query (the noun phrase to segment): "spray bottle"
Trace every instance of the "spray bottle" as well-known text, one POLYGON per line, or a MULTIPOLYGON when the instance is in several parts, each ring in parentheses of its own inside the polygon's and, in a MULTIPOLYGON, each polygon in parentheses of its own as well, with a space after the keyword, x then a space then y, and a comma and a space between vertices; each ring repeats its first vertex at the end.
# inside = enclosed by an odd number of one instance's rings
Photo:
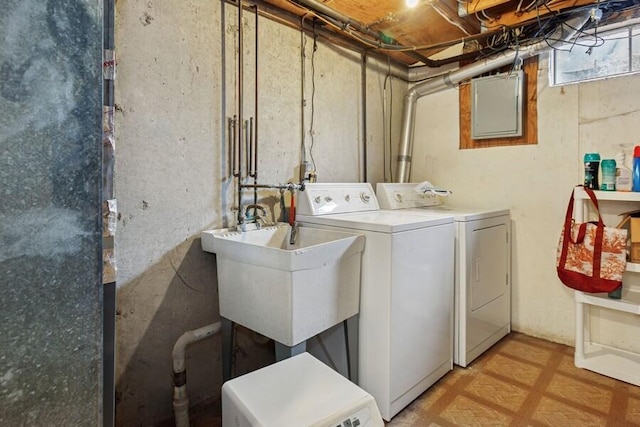
POLYGON ((616 191, 631 191, 632 187, 632 176, 631 169, 626 166, 625 157, 624 151, 620 151, 615 155, 616 167, 616 185, 615 187, 616 191))

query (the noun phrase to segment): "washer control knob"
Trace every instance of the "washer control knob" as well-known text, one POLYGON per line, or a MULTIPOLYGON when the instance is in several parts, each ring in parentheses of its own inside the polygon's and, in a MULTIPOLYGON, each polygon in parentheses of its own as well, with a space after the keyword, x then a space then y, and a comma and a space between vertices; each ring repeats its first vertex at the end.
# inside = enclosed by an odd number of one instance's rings
POLYGON ((326 202, 328 203, 332 202, 332 197, 330 196, 326 196, 325 199, 326 202))
POLYGON ((361 200, 365 203, 369 203, 371 196, 367 193, 365 192, 361 192, 360 195, 361 200))
POLYGON ((314 200, 316 204, 322 203, 321 202, 321 198, 320 196, 316 196, 314 200))
POLYGON ((344 198, 346 202, 350 202, 350 198, 351 199, 349 194, 346 194, 344 198))
POLYGON ((403 197, 402 194, 397 192, 397 193, 394 194, 394 197, 396 201, 401 202, 403 201, 403 197))

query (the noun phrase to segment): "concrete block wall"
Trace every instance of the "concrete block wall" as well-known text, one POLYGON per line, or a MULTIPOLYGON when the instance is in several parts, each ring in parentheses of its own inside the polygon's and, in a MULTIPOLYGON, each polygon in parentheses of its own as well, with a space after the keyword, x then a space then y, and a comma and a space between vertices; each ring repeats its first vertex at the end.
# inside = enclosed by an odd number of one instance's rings
MULTIPOLYGON (((575 334, 575 310, 572 291, 561 284, 556 275, 556 249, 571 189, 582 182, 584 174, 582 158, 586 152, 599 152, 603 158, 613 158, 621 143, 627 144, 627 160, 632 155, 632 146, 639 143, 636 132, 640 103, 638 95, 640 76, 636 75, 560 87, 550 87, 548 83, 548 61, 546 56, 541 58, 538 74, 538 145, 516 146, 468 150, 459 150, 459 113, 458 91, 450 90, 422 98, 418 102, 412 173, 412 180, 419 181, 427 179, 439 186, 453 190, 452 201, 460 205, 479 206, 505 206, 510 208, 513 222, 512 235, 512 326, 514 330, 573 346, 575 334)), ((593 329, 594 338, 611 345, 638 351, 636 319, 632 315, 594 309, 593 329)), ((613 215, 604 219, 614 227, 619 220, 613 215)), ((619 214, 625 207, 617 206, 619 214)))
MULTIPOLYGON (((116 394, 117 426, 152 425, 172 417, 171 349, 182 332, 219 321, 215 255, 201 252, 199 234, 203 230, 235 224, 235 185, 228 175, 228 148, 221 138, 236 106, 237 8, 219 1, 188 0, 183 2, 155 0, 117 2, 116 33, 118 72, 116 83, 116 155, 115 190, 119 211, 116 246, 118 260, 116 394)), ((368 127, 364 138, 361 119, 364 112, 361 105, 361 53, 334 47, 320 37, 312 64, 313 37, 262 16, 259 21, 259 182, 271 184, 297 181, 302 134, 310 150, 311 107, 313 103, 313 153, 319 180, 326 182, 355 181, 363 179, 361 144, 366 139, 368 150, 367 179, 372 182, 383 179, 382 91, 387 62, 368 59, 366 90, 368 127), (303 103, 301 45, 305 44, 304 130, 302 126, 303 103), (315 73, 315 95, 311 84, 315 73)), ((221 384, 220 337, 216 336, 187 348, 187 389, 193 405, 214 401, 219 397, 221 384)), ((239 331, 236 374, 247 372, 273 361, 273 346, 247 330, 239 331)), ((246 10, 243 25, 245 49, 245 78, 244 117, 254 116, 254 16, 246 10)), ((278 192, 260 191, 259 198, 272 218, 280 219, 278 192)), ((406 83, 393 78, 395 118, 399 119, 406 83)), ((253 200, 249 192, 244 201, 253 200)))

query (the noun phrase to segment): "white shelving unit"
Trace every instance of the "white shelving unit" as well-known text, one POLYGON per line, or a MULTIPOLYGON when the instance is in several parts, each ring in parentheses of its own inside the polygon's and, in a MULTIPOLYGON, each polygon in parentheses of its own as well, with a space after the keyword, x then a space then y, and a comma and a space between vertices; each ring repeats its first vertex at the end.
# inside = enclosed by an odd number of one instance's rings
MULTIPOLYGON (((640 315, 640 290, 623 287, 622 299, 610 299, 606 293, 594 294, 575 291, 576 317, 575 365, 616 379, 640 386, 640 354, 596 343, 591 341, 589 323, 589 307, 594 306, 640 315)), ((626 192, 595 191, 598 201, 613 201, 636 202, 640 205, 640 193, 626 192)), ((585 220, 586 206, 590 203, 589 198, 585 191, 577 187, 574 194, 576 201, 574 212, 574 217, 580 220, 585 220)), ((627 263, 627 271, 640 274, 640 263, 627 263)))

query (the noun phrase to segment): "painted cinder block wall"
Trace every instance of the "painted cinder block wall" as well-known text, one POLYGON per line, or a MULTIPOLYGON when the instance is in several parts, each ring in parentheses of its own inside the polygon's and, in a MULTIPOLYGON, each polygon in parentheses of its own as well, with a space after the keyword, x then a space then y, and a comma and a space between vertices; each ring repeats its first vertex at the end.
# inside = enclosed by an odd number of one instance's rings
MULTIPOLYGON (((219 320, 215 255, 200 251, 200 231, 234 224, 234 183, 228 178, 227 149, 221 139, 229 116, 234 115, 236 99, 237 29, 237 8, 227 4, 222 22, 222 2, 195 0, 180 2, 157 0, 142 2, 129 0, 117 2, 116 33, 118 72, 116 83, 116 151, 115 190, 119 211, 116 241, 118 266, 116 392, 117 425, 150 425, 172 418, 171 350, 180 334, 219 320), (223 106, 224 90, 228 101, 223 106)), ((314 111, 313 153, 319 180, 326 182, 357 182, 363 175, 360 145, 363 141, 361 95, 361 53, 334 47, 319 37, 312 68, 313 36, 305 36, 305 137, 309 148, 312 103, 314 111), (310 81, 315 73, 315 96, 310 81)), ((274 184, 297 180, 302 130, 301 32, 261 16, 259 23, 259 103, 260 183, 274 184)), ((388 64, 369 58, 366 77, 367 119, 366 143, 368 148, 367 179, 372 182, 383 181, 383 145, 382 90, 388 64)), ((214 337, 187 348, 187 386, 192 405, 219 398, 221 384, 220 337, 214 337)), ((273 361, 272 347, 257 335, 245 330, 239 331, 236 374, 247 372, 273 361)), ((245 45, 245 118, 253 116, 254 56, 254 16, 246 11, 243 26, 245 45)), ((260 199, 270 215, 279 217, 277 192, 260 192, 260 199)), ((394 110, 398 113, 408 84, 393 78, 394 110)), ((399 112, 393 125, 393 133, 399 134, 399 112)))
MULTIPOLYGON (((538 74, 538 145, 459 150, 459 109, 458 92, 452 89, 418 100, 412 180, 417 181, 427 179, 440 186, 453 190, 452 202, 462 205, 505 206, 511 208, 513 237, 512 246, 512 326, 517 331, 573 346, 575 333, 575 311, 572 291, 561 284, 555 270, 556 248, 570 193, 574 185, 582 183, 584 172, 582 158, 586 152, 599 152, 603 158, 613 158, 620 144, 627 144, 627 161, 632 154, 632 146, 640 143, 636 130, 640 114, 640 75, 628 76, 560 87, 550 87, 548 81, 548 59, 545 55, 540 62, 538 74)), ((594 308, 592 328, 595 338, 615 346, 638 350, 636 320, 632 315, 594 308)), ((615 214, 633 207, 617 204, 613 206, 604 205, 607 225, 615 226, 619 220, 615 214)))
MULTIPOLYGON (((119 425, 152 424, 171 417, 171 347, 181 333, 218 320, 215 256, 200 251, 199 231, 233 224, 235 202, 222 139, 227 117, 233 114, 236 97, 235 66, 237 59, 235 7, 227 6, 224 23, 219 2, 189 1, 176 4, 165 1, 140 2, 120 1, 117 6, 116 42, 118 46, 116 195, 120 212, 117 235, 118 272, 117 355, 117 408, 119 425), (228 99, 223 106, 223 89, 228 99)), ((613 139, 629 141, 637 104, 633 96, 637 77, 559 88, 548 87, 544 60, 538 75, 539 144, 534 146, 458 151, 458 93, 452 90, 419 100, 412 180, 429 179, 454 191, 454 202, 482 206, 509 206, 513 213, 513 326, 516 330, 560 342, 573 343, 574 311, 571 294, 555 279, 555 245, 570 188, 581 180, 581 155, 592 148, 605 153, 613 139), (594 136, 611 125, 614 120, 616 130, 606 138, 594 136)), ((301 134, 309 147, 312 97, 311 74, 315 72, 314 123, 314 157, 321 182, 357 181, 363 177, 359 147, 363 138, 361 125, 360 54, 329 45, 320 39, 311 69, 312 37, 306 37, 304 133, 302 129, 301 38, 299 31, 261 17, 260 24, 260 181, 278 183, 297 180, 301 134)), ((370 61, 367 76, 367 180, 372 183, 384 180, 382 106, 382 93, 386 64, 370 61)), ((190 347, 187 362, 189 391, 193 403, 209 401, 219 396, 221 376, 219 336, 190 347)), ((273 361, 270 346, 249 331, 240 331, 236 370, 240 374, 273 361)), ((253 18, 248 12, 243 27, 247 48, 245 54, 246 92, 253 98, 253 18)), ((393 132, 397 139, 405 84, 394 79, 393 132)), ((261 193, 260 198, 272 215, 278 215, 276 194, 261 193)), ((245 117, 252 116, 253 103, 246 101, 245 117)))

